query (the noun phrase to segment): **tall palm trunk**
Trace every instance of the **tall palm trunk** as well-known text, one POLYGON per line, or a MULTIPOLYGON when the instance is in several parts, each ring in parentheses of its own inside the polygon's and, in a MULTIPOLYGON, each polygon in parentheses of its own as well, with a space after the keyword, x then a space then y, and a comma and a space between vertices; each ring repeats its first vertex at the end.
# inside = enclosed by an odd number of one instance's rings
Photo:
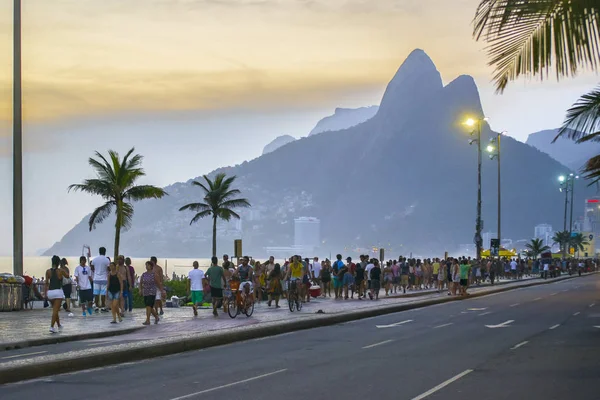
POLYGON ((122 212, 121 205, 118 201, 117 203, 116 218, 115 226, 115 230, 114 253, 114 257, 112 261, 115 263, 119 255, 120 237, 122 221, 122 212))
POLYGON ((213 228, 212 233, 213 237, 212 244, 212 256, 215 257, 217 256, 217 246, 216 242, 217 224, 217 217, 215 214, 213 217, 213 228))

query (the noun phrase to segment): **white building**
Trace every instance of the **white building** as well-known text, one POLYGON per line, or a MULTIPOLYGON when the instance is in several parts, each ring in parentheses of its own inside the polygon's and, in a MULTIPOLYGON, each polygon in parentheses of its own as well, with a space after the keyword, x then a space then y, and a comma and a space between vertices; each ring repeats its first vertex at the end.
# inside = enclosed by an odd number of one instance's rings
POLYGON ((294 247, 303 249, 306 252, 311 252, 320 245, 320 220, 313 217, 301 217, 294 220, 294 247))
POLYGON ((549 246, 554 245, 552 240, 554 233, 551 225, 547 224, 540 224, 534 227, 534 238, 543 240, 543 244, 549 246))
POLYGON ((486 232, 482 234, 482 240, 483 240, 482 244, 482 248, 485 249, 490 249, 491 247, 491 239, 493 238, 497 235, 491 232, 486 232))

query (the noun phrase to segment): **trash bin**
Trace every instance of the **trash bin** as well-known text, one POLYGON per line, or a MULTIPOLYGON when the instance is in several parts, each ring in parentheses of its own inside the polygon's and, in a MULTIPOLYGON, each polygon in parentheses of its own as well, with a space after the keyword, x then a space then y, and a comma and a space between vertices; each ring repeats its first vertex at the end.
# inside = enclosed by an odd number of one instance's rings
POLYGON ((10 274, 1 274, 0 279, 0 311, 18 311, 22 309, 23 297, 23 286, 24 280, 22 277, 14 276, 10 274))

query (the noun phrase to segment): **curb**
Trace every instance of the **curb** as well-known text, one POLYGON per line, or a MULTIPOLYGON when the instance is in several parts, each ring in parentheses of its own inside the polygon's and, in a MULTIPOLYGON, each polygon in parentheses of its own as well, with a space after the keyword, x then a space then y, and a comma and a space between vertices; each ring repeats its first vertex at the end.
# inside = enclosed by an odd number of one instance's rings
POLYGON ((511 285, 482 293, 474 293, 467 297, 444 297, 422 301, 417 303, 393 305, 375 309, 361 310, 349 313, 326 316, 322 318, 299 320, 286 323, 266 326, 260 326, 238 331, 227 331, 211 336, 199 338, 189 338, 159 345, 128 349, 87 356, 78 356, 74 358, 46 361, 37 363, 33 362, 16 366, 0 367, 0 384, 4 384, 33 379, 51 375, 55 375, 55 371, 66 373, 85 370, 119 364, 125 361, 132 362, 218 346, 296 331, 327 326, 404 311, 455 301, 459 301, 517 289, 553 283, 575 278, 578 276, 566 276, 547 281, 538 281, 516 287, 511 285))
POLYGON ((106 331, 90 333, 86 333, 64 336, 57 335, 47 338, 34 339, 15 342, 1 343, 0 346, 0 351, 19 349, 30 347, 52 344, 62 343, 83 340, 110 337, 132 333, 145 328, 141 327, 133 327, 112 331, 106 331))

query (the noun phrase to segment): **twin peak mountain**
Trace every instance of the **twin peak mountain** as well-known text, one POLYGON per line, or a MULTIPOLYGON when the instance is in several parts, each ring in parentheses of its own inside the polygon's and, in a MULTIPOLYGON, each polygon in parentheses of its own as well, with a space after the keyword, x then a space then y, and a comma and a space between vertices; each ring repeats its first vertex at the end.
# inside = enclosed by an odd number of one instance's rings
MULTIPOLYGON (((292 141, 251 161, 214 171, 238 176, 237 185, 252 204, 252 214, 243 214, 243 232, 229 234, 225 228, 218 238, 220 252, 231 252, 233 238, 244 237, 244 253, 259 257, 267 256, 266 247, 288 246, 294 243, 293 219, 304 215, 321 219, 321 246, 317 255, 341 252, 352 256, 350 249, 380 247, 388 248, 390 256, 417 254, 432 257, 457 250, 460 244, 473 244, 476 217, 477 155, 475 146, 469 146, 469 134, 461 123, 466 115, 484 115, 474 78, 460 76, 445 86, 435 65, 423 50, 414 50, 403 63, 387 86, 379 108, 358 109, 369 118, 342 129, 325 131, 292 141)), ((502 137, 502 216, 503 238, 531 239, 535 224, 549 223, 557 227, 562 223, 563 199, 558 190, 556 176, 568 169, 544 153, 509 137, 502 137)), ((176 211, 183 205, 198 200, 199 191, 188 182, 167 186, 168 199, 141 202, 137 205, 132 228, 122 234, 122 247, 128 255, 144 257, 151 253, 165 256, 190 257, 210 253, 210 220, 189 227, 190 215, 176 211)), ((113 243, 114 230, 109 220, 92 232, 87 231, 87 216, 45 254, 77 254, 84 242, 96 247, 113 243)), ((497 162, 483 159, 483 231, 497 231, 497 162)), ((583 204, 583 198, 594 194, 583 182, 575 190, 575 204, 583 204)), ((484 145, 495 133, 484 123, 482 137, 484 145)))

